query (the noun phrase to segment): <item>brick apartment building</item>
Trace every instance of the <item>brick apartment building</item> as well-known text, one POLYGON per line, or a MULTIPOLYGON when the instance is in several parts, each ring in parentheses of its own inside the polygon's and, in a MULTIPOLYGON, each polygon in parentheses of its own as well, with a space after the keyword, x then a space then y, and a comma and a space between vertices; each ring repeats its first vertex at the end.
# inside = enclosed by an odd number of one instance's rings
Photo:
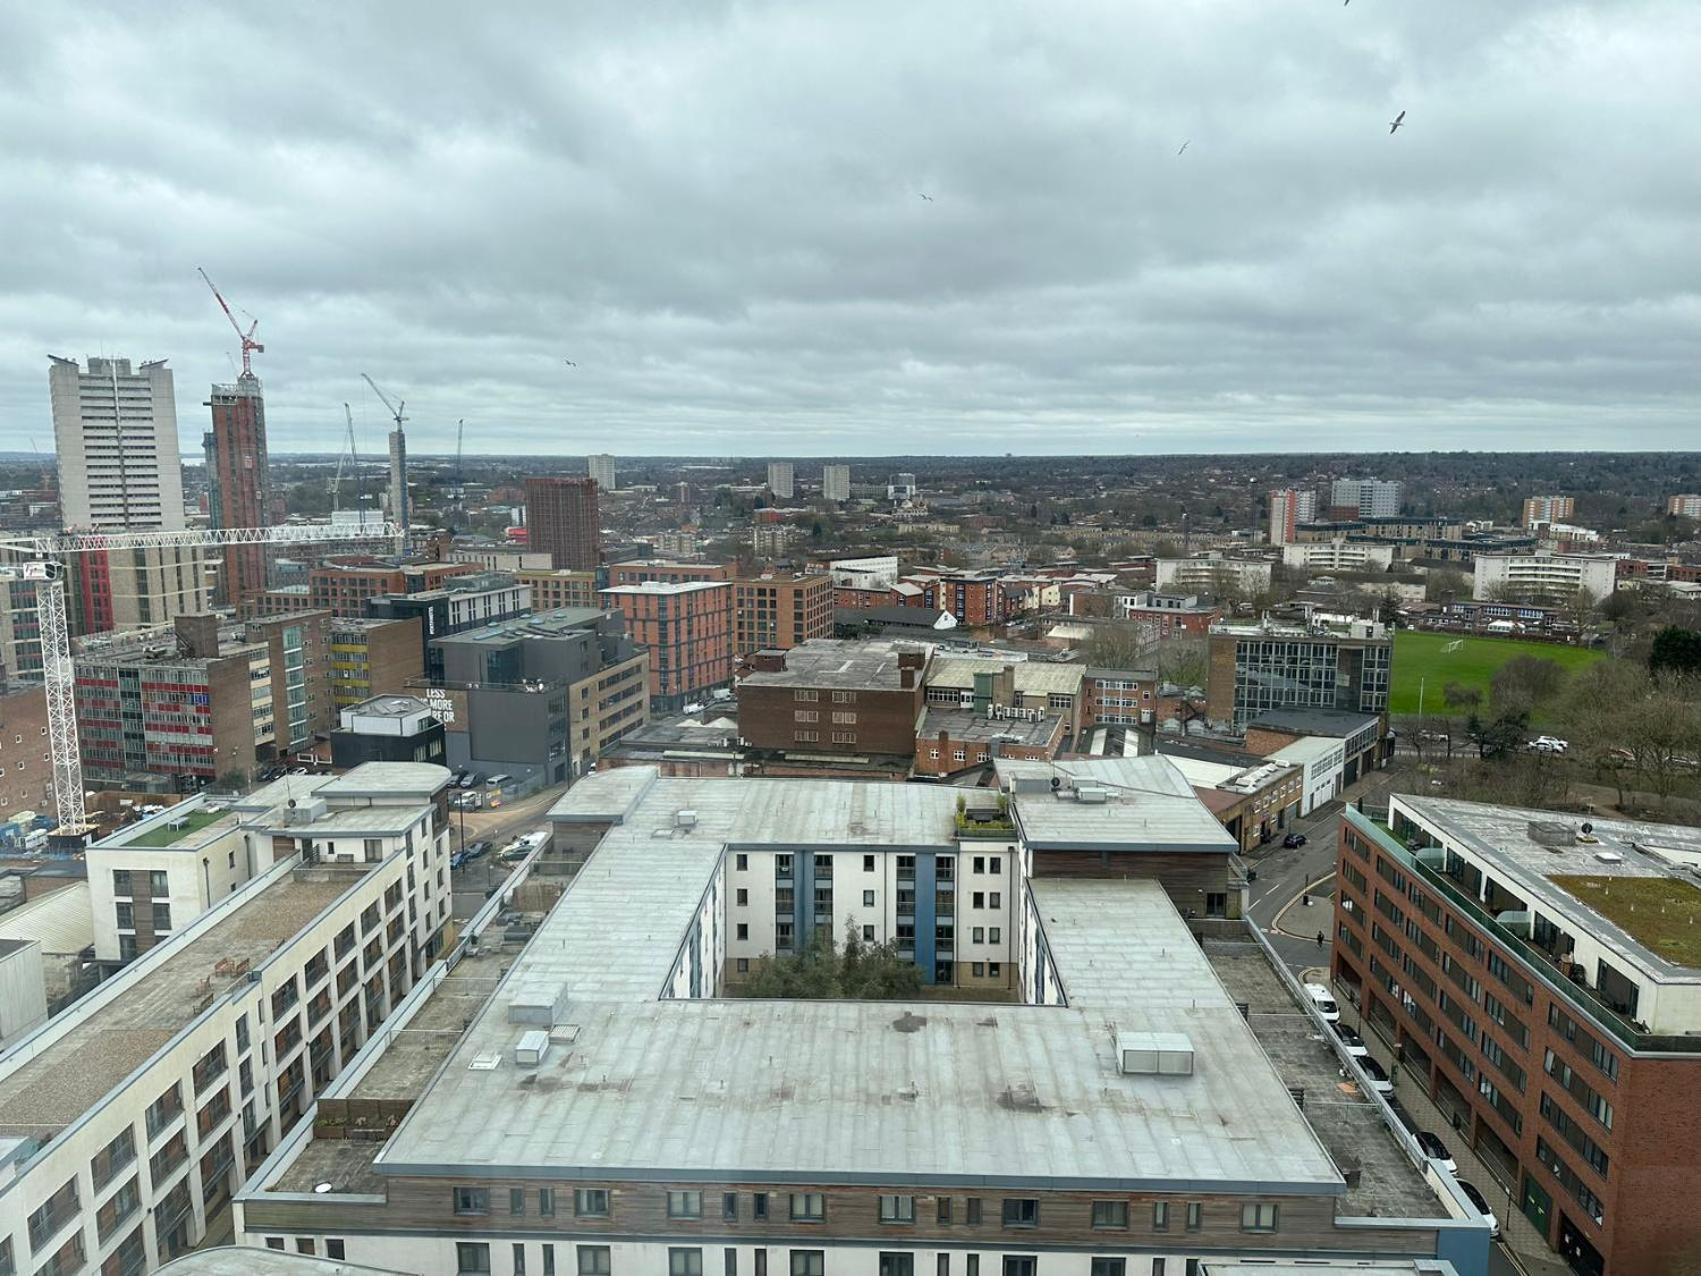
POLYGON ((614 586, 642 584, 646 582, 679 583, 706 581, 727 581, 732 579, 732 570, 728 565, 720 563, 686 562, 654 560, 650 561, 630 561, 613 564, 609 569, 609 585, 614 586))
POLYGON ((47 712, 43 687, 38 683, 0 683, 0 824, 10 821, 21 811, 30 810, 40 814, 51 814, 54 809, 52 786, 53 771, 49 749, 47 712))
POLYGON ((733 580, 734 642, 736 655, 748 655, 763 649, 789 650, 811 639, 830 637, 833 631, 834 589, 828 574, 775 574, 733 580))
POLYGON ((424 654, 419 617, 390 620, 371 618, 333 619, 330 632, 330 680, 333 705, 338 709, 351 707, 381 695, 400 693, 424 673, 424 654))
POLYGON ((888 641, 847 642, 817 639, 787 651, 761 652, 737 687, 739 736, 744 740, 747 773, 771 775, 851 775, 900 780, 908 777, 915 757, 918 725, 924 712, 924 686, 929 660, 925 649, 888 641))
POLYGON ((951 613, 960 625, 973 628, 1002 624, 1008 617, 1008 598, 999 575, 991 572, 965 572, 961 573, 915 574, 905 577, 901 584, 907 583, 920 588, 913 602, 900 598, 901 604, 937 608, 951 613))
POLYGON ((328 610, 339 619, 367 615, 367 603, 372 598, 438 589, 449 579, 476 573, 479 569, 472 564, 447 562, 395 565, 370 560, 365 562, 333 561, 316 566, 309 572, 307 605, 313 609, 328 610))
POLYGON ((1224 618, 1224 608, 1208 596, 1143 591, 1138 593, 1117 595, 1114 604, 1115 618, 1139 624, 1145 636, 1152 640, 1206 636, 1211 626, 1224 618))
POLYGON ((1509 1192, 1513 1203, 1577 1272, 1609 1276, 1693 1270, 1701 1245, 1701 1216, 1691 1207, 1701 1189, 1701 1020, 1693 992, 1701 983, 1701 946, 1667 918, 1701 912, 1701 894, 1686 866, 1701 855, 1701 834, 1690 828, 1558 817, 1551 813, 1396 794, 1385 825, 1348 808, 1339 839, 1333 973, 1358 999, 1367 1037, 1381 1036, 1404 1074, 1422 1082, 1459 1131, 1451 1137, 1475 1150, 1509 1192))
POLYGON ((601 586, 596 571, 584 570, 536 568, 520 568, 513 571, 517 581, 530 589, 533 611, 542 612, 568 607, 593 608, 600 606, 598 591, 601 586))
POLYGON ((1080 725, 1083 731, 1102 725, 1141 725, 1149 728, 1160 719, 1159 679, 1155 670, 1135 670, 1088 667, 1084 673, 1081 685, 1082 704, 1080 725))
POLYGON ((577 570, 594 570, 600 565, 602 553, 598 489, 594 479, 580 477, 531 477, 524 484, 528 548, 549 553, 551 567, 577 570))
POLYGON ((674 583, 653 581, 615 586, 600 592, 605 605, 621 612, 632 639, 650 652, 649 676, 653 709, 676 710, 729 683, 732 677, 732 587, 729 582, 700 580, 674 583))

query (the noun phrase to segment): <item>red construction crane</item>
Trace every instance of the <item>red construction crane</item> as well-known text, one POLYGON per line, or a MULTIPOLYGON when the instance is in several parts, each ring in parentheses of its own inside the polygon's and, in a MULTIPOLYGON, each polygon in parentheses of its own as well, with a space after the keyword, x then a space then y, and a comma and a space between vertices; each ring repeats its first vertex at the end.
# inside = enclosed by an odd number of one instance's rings
POLYGON ((203 269, 198 267, 199 272, 231 323, 239 338, 241 344, 242 368, 242 377, 252 377, 251 356, 252 352, 264 352, 264 344, 253 339, 259 321, 249 316, 252 321, 248 330, 245 334, 226 301, 203 269))

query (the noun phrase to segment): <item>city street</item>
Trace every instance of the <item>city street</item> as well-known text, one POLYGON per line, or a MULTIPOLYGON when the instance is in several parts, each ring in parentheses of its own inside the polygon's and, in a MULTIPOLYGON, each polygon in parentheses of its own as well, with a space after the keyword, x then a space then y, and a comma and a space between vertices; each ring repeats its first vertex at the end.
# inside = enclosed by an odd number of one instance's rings
POLYGON ((451 873, 453 915, 457 917, 471 916, 508 872, 509 866, 496 862, 496 854, 513 838, 543 825, 547 811, 566 791, 568 785, 558 784, 492 810, 470 811, 451 811, 451 851, 460 851, 464 845, 481 840, 493 842, 492 851, 451 873))

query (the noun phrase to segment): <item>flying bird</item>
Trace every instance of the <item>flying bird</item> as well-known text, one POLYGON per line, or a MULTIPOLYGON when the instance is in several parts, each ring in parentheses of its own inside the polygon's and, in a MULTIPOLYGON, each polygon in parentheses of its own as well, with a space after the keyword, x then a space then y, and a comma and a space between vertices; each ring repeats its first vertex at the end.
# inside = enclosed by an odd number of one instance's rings
POLYGON ((575 362, 569 359, 563 359, 563 362, 568 366, 575 367, 579 366, 575 362))
POLYGON ((919 198, 927 202, 934 202, 932 197, 926 194, 918 192, 919 198))
POLYGON ((1183 143, 1177 153, 1178 156, 1184 153, 1190 144, 1190 139, 1189 139, 1183 143))
POLYGON ((1390 135, 1396 133, 1402 126, 1407 112, 1403 109, 1396 118, 1390 123, 1390 135))

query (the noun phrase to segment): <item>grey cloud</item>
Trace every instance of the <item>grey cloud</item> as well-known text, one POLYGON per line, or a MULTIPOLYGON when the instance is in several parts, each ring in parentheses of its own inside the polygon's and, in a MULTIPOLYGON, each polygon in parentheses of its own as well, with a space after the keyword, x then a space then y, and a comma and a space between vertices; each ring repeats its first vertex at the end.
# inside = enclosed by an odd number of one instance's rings
MULTIPOLYGON (((477 423, 480 446, 508 451, 759 452, 1302 450, 1306 448, 1692 446, 1701 387, 1700 133, 1701 10, 1674 0, 1299 3, 861 4, 677 3, 473 7, 430 3, 237 10, 204 4, 4 13, 0 34, 0 448, 49 438, 43 353, 169 355, 188 406, 204 382, 228 378, 231 336, 193 270, 204 264, 234 302, 260 316, 274 449, 333 448, 348 399, 375 440, 382 415, 357 376, 364 369, 409 399, 415 450, 447 449, 458 416, 477 423), (1404 108, 1410 128, 1389 139, 1385 122, 1404 108)), ((183 408, 185 444, 199 435, 196 408, 183 408)))

